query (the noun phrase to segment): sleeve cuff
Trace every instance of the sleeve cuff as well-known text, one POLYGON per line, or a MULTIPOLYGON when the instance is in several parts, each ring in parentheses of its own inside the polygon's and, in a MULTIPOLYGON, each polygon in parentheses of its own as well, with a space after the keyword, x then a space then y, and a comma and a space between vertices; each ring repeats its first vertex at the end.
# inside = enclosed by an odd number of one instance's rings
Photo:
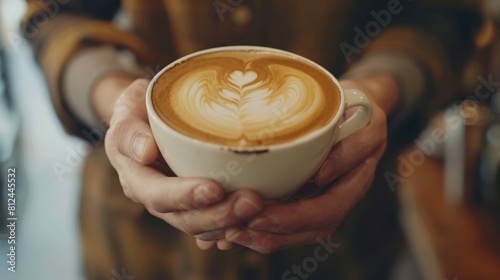
POLYGON ((401 52, 396 52, 380 51, 367 54, 366 56, 341 77, 344 79, 351 79, 357 77, 362 77, 377 74, 389 74, 395 78, 400 90, 400 95, 398 109, 391 118, 389 125, 391 127, 397 127, 409 116, 414 113, 417 104, 421 103, 424 98, 425 93, 428 86, 424 68, 414 59, 410 56, 401 52))
POLYGON ((133 56, 127 51, 118 51, 113 47, 109 45, 95 47, 91 47, 83 49, 74 55, 68 62, 63 73, 62 82, 62 93, 67 105, 75 117, 81 122, 90 127, 98 127, 100 122, 94 111, 91 100, 91 93, 96 82, 104 75, 112 72, 139 78, 147 76, 145 71, 140 68, 132 58, 133 56))

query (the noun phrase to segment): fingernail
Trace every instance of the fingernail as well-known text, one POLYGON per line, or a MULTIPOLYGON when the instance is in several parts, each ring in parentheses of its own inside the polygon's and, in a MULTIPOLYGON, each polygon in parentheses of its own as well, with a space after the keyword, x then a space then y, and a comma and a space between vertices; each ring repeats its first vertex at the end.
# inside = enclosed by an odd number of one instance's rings
POLYGON ((318 173, 316 180, 316 183, 321 186, 322 186, 332 181, 336 178, 339 165, 338 158, 335 156, 329 156, 325 161, 322 166, 318 173))
POLYGON ((248 227, 255 230, 272 231, 273 231, 277 228, 277 224, 276 220, 268 217, 263 217, 256 219, 249 223, 248 227))
POLYGON ((217 197, 218 197, 216 188, 215 187, 208 185, 200 185, 194 190, 193 195, 193 203, 195 208, 204 208, 216 201, 218 201, 217 197))
POLYGON ((238 217, 242 219, 249 218, 261 211, 261 207, 257 205, 250 200, 246 198, 239 198, 236 203, 235 203, 233 208, 234 214, 238 217))
POLYGON ((138 133, 138 134, 134 136, 134 138, 132 142, 132 153, 136 160, 140 161, 143 157, 147 147, 149 139, 149 136, 143 133, 138 133))
POLYGON ((252 246, 254 242, 253 237, 248 231, 243 230, 239 230, 234 233, 230 235, 227 236, 226 240, 231 242, 246 246, 252 246))

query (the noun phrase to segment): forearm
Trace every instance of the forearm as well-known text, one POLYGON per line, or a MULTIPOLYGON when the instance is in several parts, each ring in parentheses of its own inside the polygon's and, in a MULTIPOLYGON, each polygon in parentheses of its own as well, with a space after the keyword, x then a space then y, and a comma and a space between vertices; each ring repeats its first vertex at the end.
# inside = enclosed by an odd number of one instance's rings
POLYGON ((388 52, 389 51, 372 52, 359 61, 349 69, 349 71, 342 76, 342 79, 351 80, 362 86, 367 87, 367 94, 385 111, 391 130, 396 129, 407 119, 413 114, 422 103, 431 82, 426 75, 426 68, 412 56, 400 51, 388 52))
POLYGON ((392 116, 396 110, 399 102, 400 96, 400 90, 398 84, 396 80, 393 76, 386 74, 374 74, 369 76, 353 77, 352 79, 344 81, 344 85, 347 83, 353 83, 357 84, 352 86, 353 88, 361 86, 361 90, 365 91, 364 93, 383 110, 388 118, 392 116))
POLYGON ((142 68, 137 64, 132 55, 124 50, 119 51, 109 44, 102 46, 90 47, 80 51, 74 55, 65 68, 62 79, 62 87, 63 97, 69 110, 79 122, 84 124, 89 127, 95 127, 107 122, 111 113, 111 109, 118 94, 135 79, 146 75, 142 68))
POLYGON ((117 99, 124 90, 136 79, 131 76, 119 73, 113 72, 115 73, 109 73, 99 79, 95 84, 91 93, 91 100, 92 106, 97 118, 103 122, 107 123, 110 119, 113 112, 113 109, 117 99))
MULTIPOLYGON (((81 6, 85 1, 75 0, 62 4, 47 0, 28 0, 29 4, 24 18, 21 23, 22 33, 31 43, 38 63, 45 76, 53 105, 56 112, 66 131, 72 134, 83 137, 82 132, 90 127, 96 127, 102 119, 97 117, 93 109, 91 96, 88 85, 95 80, 111 72, 127 72, 127 68, 108 60, 99 60, 95 67, 87 67, 89 63, 85 64, 85 58, 73 64, 77 56, 89 49, 106 46, 118 51, 128 50, 137 60, 137 65, 152 65, 154 60, 147 44, 140 37, 115 27, 110 20, 118 7, 119 1, 102 0, 99 5, 81 6), (46 19, 43 23, 37 22, 41 17, 46 19), (72 70, 77 75, 69 75, 72 70), (83 67, 78 66, 83 61, 83 67), (72 76, 77 78, 67 78, 72 76)), ((144 77, 144 75, 136 72, 134 77, 144 77)))
MULTIPOLYGON (((388 75, 392 77, 399 89, 398 99, 387 99, 379 105, 390 108, 389 120, 391 133, 398 130, 406 123, 413 122, 423 125, 433 114, 456 96, 458 81, 465 62, 472 52, 474 35, 481 18, 477 8, 463 0, 451 1, 447 2, 443 1, 422 0, 407 9, 400 15, 394 18, 390 25, 380 33, 363 52, 362 57, 353 63, 343 78, 354 80, 370 78, 377 75, 388 75), (388 100, 397 104, 387 104, 388 100)), ((387 81, 380 83, 390 86, 387 81)), ((379 90, 374 91, 384 93, 379 90)))

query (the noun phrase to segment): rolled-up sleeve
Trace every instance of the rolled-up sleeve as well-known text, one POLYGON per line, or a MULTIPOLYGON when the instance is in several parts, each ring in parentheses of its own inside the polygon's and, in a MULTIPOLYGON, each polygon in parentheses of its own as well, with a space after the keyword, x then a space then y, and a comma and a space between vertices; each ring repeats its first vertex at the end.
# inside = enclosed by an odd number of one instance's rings
POLYGON ((63 98, 69 106, 77 120, 91 127, 99 127, 103 120, 99 120, 92 105, 92 99, 91 95, 94 87, 101 78, 109 73, 118 74, 135 78, 143 78, 148 76, 148 73, 136 63, 134 55, 125 50, 119 51, 111 45, 104 45, 93 47, 85 48, 74 55, 67 64, 62 79, 62 88, 63 98))
POLYGON ((401 13, 392 17, 392 22, 367 46, 359 60, 352 64, 345 77, 352 77, 375 74, 387 73, 393 76, 400 86, 400 105, 394 116, 398 124, 413 111, 416 107, 420 108, 418 113, 426 119, 438 109, 451 100, 457 90, 457 85, 466 62, 470 58, 474 48, 474 38, 483 21, 480 9, 480 1, 464 0, 421 0, 419 1, 396 1, 404 6, 401 13))
POLYGON ((143 40, 133 34, 121 30, 112 24, 111 20, 117 7, 114 1, 101 0, 97 6, 93 9, 83 1, 67 0, 63 1, 47 0, 28 1, 27 11, 21 23, 21 31, 26 39, 31 43, 36 58, 46 78, 53 105, 58 116, 67 132, 77 135, 87 126, 71 109, 65 97, 69 95, 65 92, 63 79, 66 68, 74 55, 86 48, 104 45, 110 45, 117 49, 125 49, 133 53, 140 63, 147 65, 152 63, 151 53, 143 40))

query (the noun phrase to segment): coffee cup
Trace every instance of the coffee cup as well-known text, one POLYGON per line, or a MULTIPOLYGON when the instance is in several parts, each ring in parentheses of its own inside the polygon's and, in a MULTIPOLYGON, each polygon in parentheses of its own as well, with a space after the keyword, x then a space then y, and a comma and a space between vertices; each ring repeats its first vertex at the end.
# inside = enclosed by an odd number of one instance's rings
POLYGON ((180 177, 200 177, 211 178, 220 183, 229 192, 239 189, 253 189, 265 198, 274 199, 282 198, 295 192, 309 180, 320 167, 334 144, 367 125, 370 120, 372 108, 369 99, 359 90, 343 90, 335 77, 321 66, 310 60, 296 54, 272 48, 253 46, 231 46, 208 49, 193 53, 174 61, 159 72, 152 80, 147 90, 146 103, 150 125, 161 154, 174 173, 180 177), (357 106, 355 111, 346 121, 343 117, 344 111, 357 106))

